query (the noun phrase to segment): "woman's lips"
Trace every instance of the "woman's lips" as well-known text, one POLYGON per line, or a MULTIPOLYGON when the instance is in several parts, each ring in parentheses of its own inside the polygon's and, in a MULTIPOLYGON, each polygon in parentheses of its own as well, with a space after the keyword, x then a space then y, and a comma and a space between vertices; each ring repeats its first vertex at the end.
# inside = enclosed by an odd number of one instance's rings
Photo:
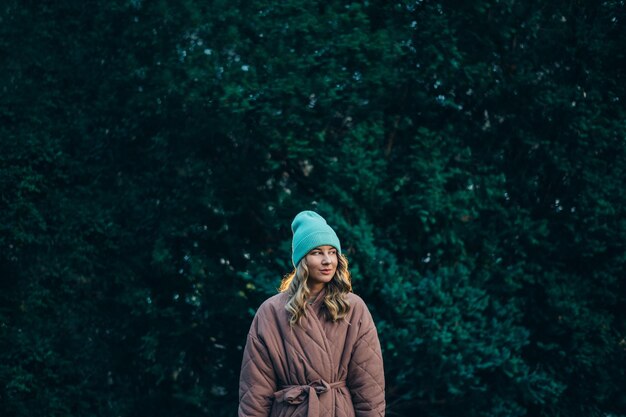
POLYGON ((329 274, 333 271, 330 269, 324 269, 320 270, 323 274, 329 274))

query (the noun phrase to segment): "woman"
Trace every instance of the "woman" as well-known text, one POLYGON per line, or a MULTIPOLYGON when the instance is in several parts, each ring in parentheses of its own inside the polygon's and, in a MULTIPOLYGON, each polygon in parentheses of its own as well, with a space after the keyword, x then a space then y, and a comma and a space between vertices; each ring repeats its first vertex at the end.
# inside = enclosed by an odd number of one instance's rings
POLYGON ((334 230, 314 211, 302 211, 293 220, 292 261, 296 269, 282 280, 279 293, 266 300, 257 311, 248 334, 241 368, 239 392, 239 417, 384 417, 385 409, 383 364, 377 332, 370 313, 362 299, 351 292, 351 284, 347 260, 342 254, 339 240, 334 230))

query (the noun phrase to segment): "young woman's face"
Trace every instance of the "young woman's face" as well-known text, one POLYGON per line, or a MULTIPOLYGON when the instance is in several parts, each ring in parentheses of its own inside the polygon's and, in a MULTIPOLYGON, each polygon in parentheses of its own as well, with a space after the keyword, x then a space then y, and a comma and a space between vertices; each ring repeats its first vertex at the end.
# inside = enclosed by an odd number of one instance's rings
POLYGON ((327 283, 331 281, 337 269, 338 259, 337 250, 332 246, 325 245, 315 248, 308 253, 305 258, 309 273, 308 284, 310 289, 316 291, 322 288, 327 283))

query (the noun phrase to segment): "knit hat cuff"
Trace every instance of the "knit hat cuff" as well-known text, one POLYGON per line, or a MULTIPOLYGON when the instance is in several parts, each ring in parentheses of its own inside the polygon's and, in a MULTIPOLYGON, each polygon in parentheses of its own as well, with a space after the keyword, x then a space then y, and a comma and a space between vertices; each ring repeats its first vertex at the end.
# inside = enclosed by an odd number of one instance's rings
POLYGON ((327 245, 332 246, 337 249, 339 255, 341 253, 341 249, 339 240, 335 233, 332 229, 330 230, 316 231, 300 239, 297 245, 293 249, 293 255, 292 262, 296 267, 299 261, 311 250, 319 246, 327 245))

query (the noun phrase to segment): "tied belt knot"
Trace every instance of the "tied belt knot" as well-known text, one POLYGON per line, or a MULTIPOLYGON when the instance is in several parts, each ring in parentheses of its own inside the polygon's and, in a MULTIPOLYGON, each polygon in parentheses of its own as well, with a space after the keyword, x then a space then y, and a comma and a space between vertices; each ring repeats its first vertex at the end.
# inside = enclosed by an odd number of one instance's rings
POLYGON ((308 417, 319 417, 319 400, 318 395, 322 394, 332 389, 340 388, 346 386, 346 380, 332 383, 329 383, 321 379, 309 383, 308 385, 291 385, 281 386, 282 389, 274 393, 274 397, 277 402, 285 402, 294 405, 301 404, 308 396, 308 417))

